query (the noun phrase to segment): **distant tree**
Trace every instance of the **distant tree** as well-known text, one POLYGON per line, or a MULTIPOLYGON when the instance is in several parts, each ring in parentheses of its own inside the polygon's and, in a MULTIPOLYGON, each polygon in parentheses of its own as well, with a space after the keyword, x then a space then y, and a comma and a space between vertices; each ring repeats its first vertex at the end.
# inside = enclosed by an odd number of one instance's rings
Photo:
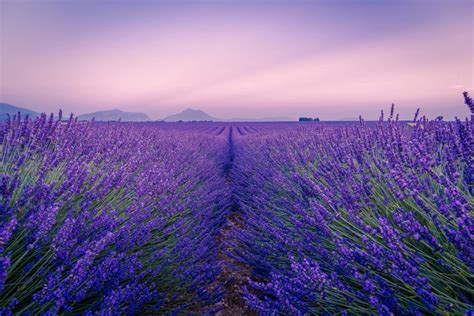
POLYGON ((304 117, 300 117, 299 120, 301 122, 313 121, 313 119, 312 118, 304 117))
POLYGON ((320 122, 320 118, 318 117, 316 118, 314 118, 313 121, 316 122, 320 122))

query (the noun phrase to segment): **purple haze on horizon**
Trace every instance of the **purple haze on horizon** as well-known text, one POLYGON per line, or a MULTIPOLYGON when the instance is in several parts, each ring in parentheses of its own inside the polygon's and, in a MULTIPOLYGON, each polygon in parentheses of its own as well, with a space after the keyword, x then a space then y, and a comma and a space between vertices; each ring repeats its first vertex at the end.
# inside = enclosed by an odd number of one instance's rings
POLYGON ((473 91, 473 5, 471 1, 359 1, 273 2, 224 2, 214 3, 192 2, 184 3, 141 1, 30 2, 2 1, 0 5, 0 102, 6 102, 38 111, 56 112, 60 107, 66 112, 82 113, 117 108, 127 111, 145 112, 154 118, 161 118, 189 107, 202 109, 215 117, 281 117, 318 116, 324 119, 356 118, 360 113, 367 119, 376 119, 381 108, 388 109, 393 101, 402 118, 411 118, 418 106, 427 116, 465 117, 468 113, 463 103, 461 91, 473 91))

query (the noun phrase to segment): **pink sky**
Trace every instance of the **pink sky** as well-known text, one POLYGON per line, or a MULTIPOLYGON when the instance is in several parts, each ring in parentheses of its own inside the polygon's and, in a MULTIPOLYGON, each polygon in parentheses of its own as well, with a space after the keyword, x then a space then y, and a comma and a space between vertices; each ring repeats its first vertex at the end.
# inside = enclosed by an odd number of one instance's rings
POLYGON ((330 119, 354 118, 361 114, 368 119, 376 118, 381 108, 388 109, 393 101, 402 117, 410 118, 418 106, 429 116, 443 115, 447 118, 467 116, 467 108, 463 106, 461 91, 473 91, 473 6, 471 1, 383 1, 357 1, 271 2, 188 2, 184 3, 148 1, 27 2, 1 1, 0 102, 6 102, 38 111, 56 112, 59 108, 77 114, 114 108, 144 112, 156 119, 189 107, 201 109, 217 117, 294 117, 306 115, 330 119))

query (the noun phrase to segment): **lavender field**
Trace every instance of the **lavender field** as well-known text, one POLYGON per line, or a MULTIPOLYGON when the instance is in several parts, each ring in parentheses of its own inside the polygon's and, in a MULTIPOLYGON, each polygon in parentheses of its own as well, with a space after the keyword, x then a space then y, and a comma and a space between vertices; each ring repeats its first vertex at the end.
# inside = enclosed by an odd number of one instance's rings
MULTIPOLYGON (((0 314, 173 314, 380 314, 468 314, 474 312, 474 126, 472 120, 449 122, 415 117, 412 123, 398 121, 393 109, 378 122, 315 123, 97 123, 41 116, 33 120, 16 116, 1 126, 0 203, 0 314)), ((472 101, 466 96, 466 102, 473 112, 472 101)))

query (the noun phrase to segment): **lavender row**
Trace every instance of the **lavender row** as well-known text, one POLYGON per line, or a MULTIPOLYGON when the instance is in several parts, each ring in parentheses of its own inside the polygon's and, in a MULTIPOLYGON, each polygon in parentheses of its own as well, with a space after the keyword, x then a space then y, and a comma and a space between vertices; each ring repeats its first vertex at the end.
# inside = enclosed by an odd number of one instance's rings
POLYGON ((218 250, 215 237, 225 218, 227 195, 223 185, 222 170, 226 157, 226 139, 182 129, 178 130, 157 124, 108 123, 104 124, 75 122, 72 118, 64 120, 43 116, 34 120, 16 117, 1 127, 0 136, 0 314, 23 313, 72 313, 131 314, 143 311, 170 312, 186 312, 199 310, 220 300, 223 291, 213 283, 221 270, 216 254, 218 250))
POLYGON ((415 118, 413 125, 397 122, 392 109, 389 118, 371 127, 364 122, 334 125, 328 124, 314 124, 255 134, 237 139, 233 172, 234 186, 241 213, 240 231, 235 233, 238 246, 231 254, 252 272, 247 285, 243 290, 246 303, 261 314, 402 314, 443 313, 464 314, 474 310, 474 199, 471 191, 474 179, 473 121, 442 122, 415 118))

